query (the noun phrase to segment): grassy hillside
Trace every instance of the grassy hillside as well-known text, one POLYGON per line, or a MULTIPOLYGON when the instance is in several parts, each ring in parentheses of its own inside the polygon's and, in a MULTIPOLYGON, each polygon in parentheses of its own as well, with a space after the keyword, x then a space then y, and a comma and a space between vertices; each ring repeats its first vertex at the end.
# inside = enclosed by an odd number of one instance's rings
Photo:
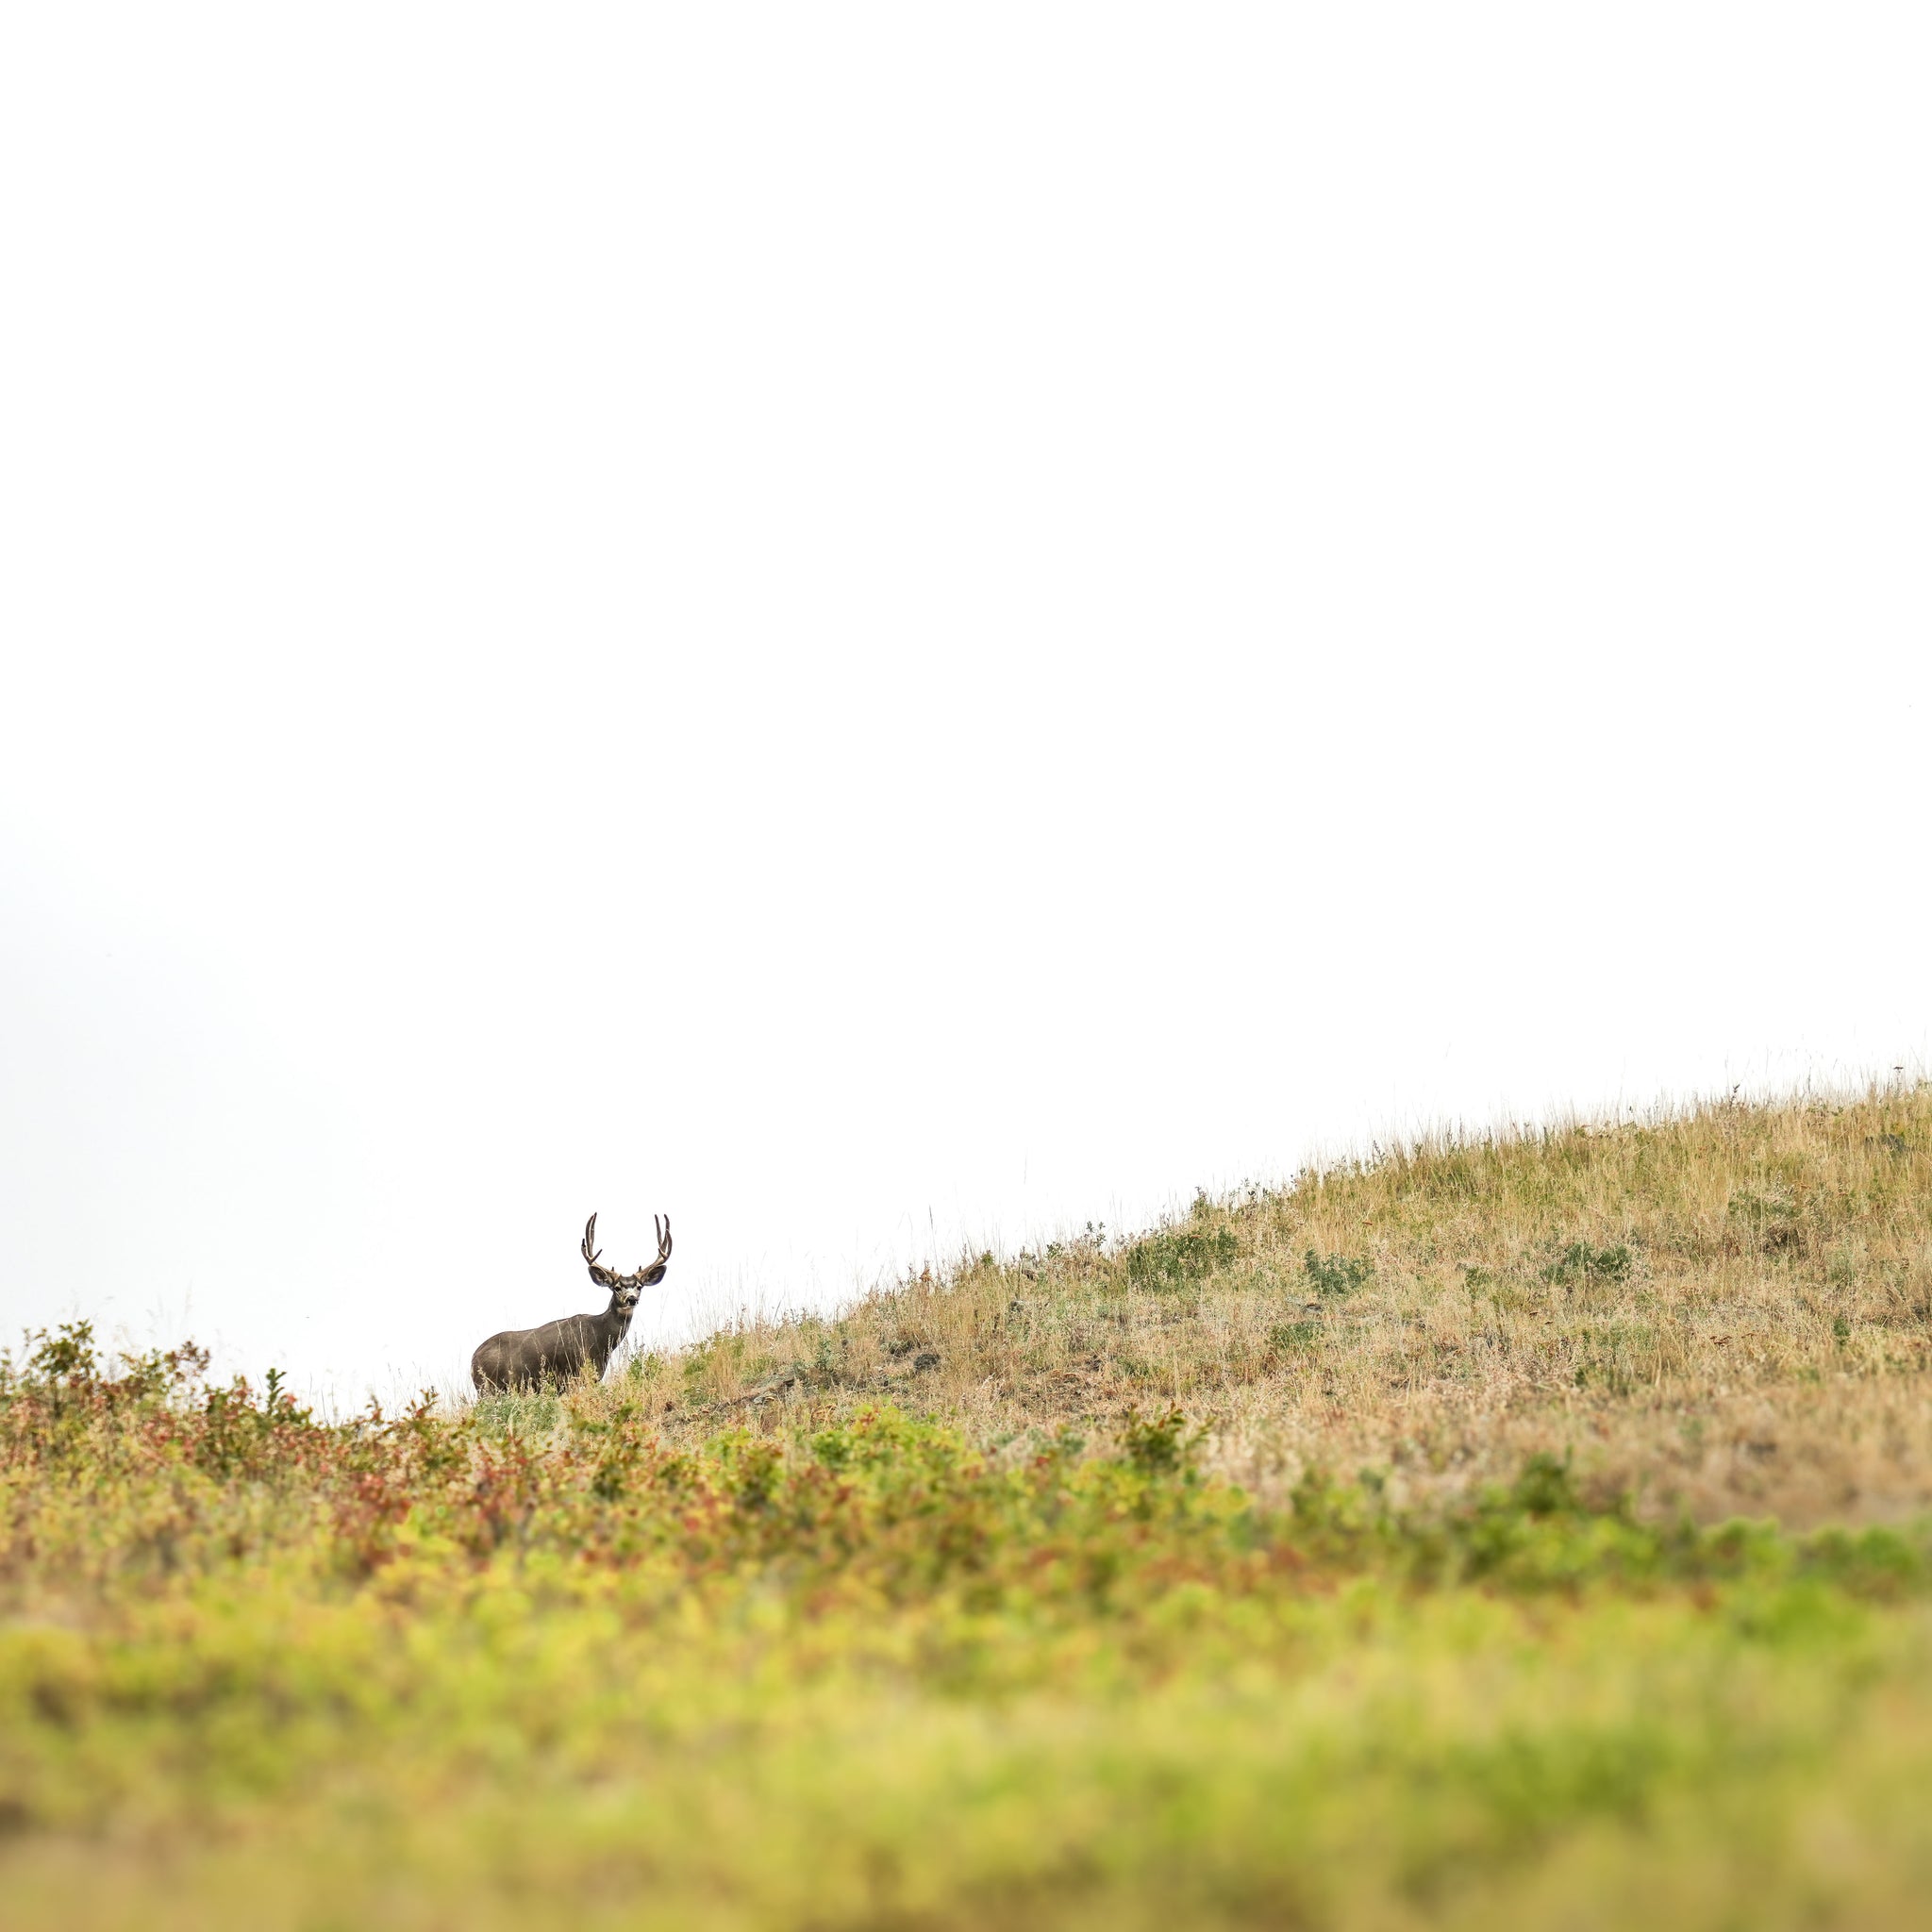
POLYGON ((1924 1091, 1407 1153, 1194 1213, 1178 1226, 912 1281, 837 1320, 749 1327, 574 1393, 321 1425, 275 1388, 207 1387, 192 1351, 105 1364, 83 1329, 35 1338, 0 1381, 0 1888, 9 1927, 489 1927, 1882 1925, 1924 1923, 1932 1856, 1932 1518, 1926 1517, 1932 1099, 1924 1091))
POLYGON ((689 1353, 636 1362, 613 1399, 641 1402, 674 1439, 691 1441, 732 1423, 779 1431, 818 1424, 880 1400, 955 1420, 980 1441, 1177 1404, 1213 1428, 1212 1466, 1261 1494, 1280 1498, 1310 1462, 1387 1471, 1403 1497, 1508 1475, 1531 1453, 1574 1454, 1598 1485, 1708 1520, 1750 1510, 1806 1524, 1932 1507, 1932 1403, 1920 1374, 1932 1365, 1932 1088, 1782 1107, 1715 1106, 1650 1122, 1389 1151, 1370 1162, 1306 1175, 1287 1191, 1197 1203, 1186 1223, 1131 1241, 1090 1238, 1000 1263, 991 1256, 874 1296, 841 1320, 747 1324, 689 1353))

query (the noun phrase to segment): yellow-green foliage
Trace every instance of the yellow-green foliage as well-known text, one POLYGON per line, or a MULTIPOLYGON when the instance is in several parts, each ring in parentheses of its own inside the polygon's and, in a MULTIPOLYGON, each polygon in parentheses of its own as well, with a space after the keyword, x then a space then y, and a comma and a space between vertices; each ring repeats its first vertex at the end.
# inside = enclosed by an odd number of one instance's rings
POLYGON ((0 1916, 10 1928, 658 1927, 1862 1926, 1924 1923, 1932 1864, 1932 1525, 1700 1521, 1589 1450, 1624 1415, 1626 1453, 1682 1435, 1714 1316, 1752 1342, 1744 1395, 1812 1399, 1811 1423, 1877 1429, 1924 1400, 1911 1299, 1924 1276, 1923 1095, 1836 1112, 1728 1110, 1641 1130, 1423 1154, 1195 1214, 1138 1245, 1093 1242, 882 1296, 838 1323, 740 1335, 595 1390, 324 1425, 272 1389, 205 1387, 192 1350, 104 1368, 84 1326, 42 1338, 0 1380, 0 1916), (1442 1370, 1444 1331, 1538 1366, 1455 1421, 1480 1451, 1430 1484, 1417 1389, 1367 1375, 1397 1346, 1442 1370), (1166 1320, 1185 1408, 1153 1377, 1137 1407, 1089 1369, 1056 1416, 1027 1417, 1123 1307, 1126 1337, 1166 1320), (1575 1380, 1581 1330, 1641 1317, 1651 1332, 1620 1387, 1575 1380), (1350 1375, 1414 1453, 1344 1461, 1350 1375), (1013 1376, 976 1407, 958 1357, 1013 1376), (1303 1431, 1276 1461, 1253 1447, 1307 1407, 1303 1431), (1230 1337, 1295 1330, 1249 1363, 1230 1337), (800 1368, 754 1370, 775 1340, 800 1368))

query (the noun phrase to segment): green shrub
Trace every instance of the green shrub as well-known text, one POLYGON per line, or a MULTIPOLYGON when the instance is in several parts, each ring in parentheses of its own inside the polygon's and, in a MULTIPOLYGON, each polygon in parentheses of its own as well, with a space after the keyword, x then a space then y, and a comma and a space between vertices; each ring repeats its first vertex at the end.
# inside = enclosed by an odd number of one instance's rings
POLYGON ((1541 1271, 1541 1279, 1556 1285, 1572 1286, 1587 1282, 1622 1283, 1629 1277, 1633 1265, 1632 1253, 1626 1245, 1593 1249, 1588 1242, 1578 1241, 1570 1244, 1558 1258, 1541 1271))
POLYGON ((1309 1281, 1318 1293, 1330 1296, 1344 1295, 1362 1286, 1374 1276, 1373 1264, 1365 1258, 1354 1258, 1333 1254, 1324 1258, 1311 1248, 1304 1256, 1304 1268, 1309 1281))
POLYGON ((1238 1241, 1233 1229, 1224 1225, 1212 1231, 1167 1230, 1142 1238, 1126 1251, 1127 1277, 1132 1284, 1159 1292, 1178 1289, 1225 1268, 1238 1257, 1238 1241))

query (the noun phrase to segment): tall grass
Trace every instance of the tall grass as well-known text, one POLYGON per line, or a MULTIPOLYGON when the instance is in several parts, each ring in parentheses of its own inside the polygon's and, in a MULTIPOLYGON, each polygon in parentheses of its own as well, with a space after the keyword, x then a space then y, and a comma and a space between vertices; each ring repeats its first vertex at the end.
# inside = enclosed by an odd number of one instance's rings
POLYGON ((1424 1143, 1303 1175, 1290 1189, 1198 1201, 1183 1222, 1130 1241, 1090 1235, 1017 1257, 975 1257, 871 1295, 839 1319, 746 1320, 692 1349, 633 1359, 621 1396, 646 1405, 674 1438, 694 1440, 732 1423, 784 1433, 884 1400, 956 1421, 980 1439, 1067 1423, 1102 1427, 1127 1409, 1176 1402, 1213 1424, 1219 1463, 1249 1485, 1279 1495, 1309 1462, 1376 1466, 1416 1491, 1495 1478, 1538 1451, 1579 1456, 1610 1486, 1710 1519, 1745 1508, 1808 1523, 1932 1507, 1932 1088, 1912 1086, 1777 1106, 1716 1105, 1645 1121, 1424 1143))

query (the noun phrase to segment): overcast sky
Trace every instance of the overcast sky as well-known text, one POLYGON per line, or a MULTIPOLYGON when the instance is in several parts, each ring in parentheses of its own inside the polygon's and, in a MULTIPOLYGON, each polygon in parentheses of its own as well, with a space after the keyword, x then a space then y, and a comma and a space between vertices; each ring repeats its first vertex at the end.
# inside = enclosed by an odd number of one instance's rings
POLYGON ((458 1378, 483 1335, 599 1304, 575 1252, 588 1212, 626 1268, 670 1212, 677 1256, 639 1332, 674 1335, 742 1304, 827 1303, 932 1252, 1124 1224, 1354 1139, 1926 1063, 1932 477, 1932 25, 1920 7, 89 7, 61 0, 0 23, 0 1327, 75 1317, 142 1343, 196 1333, 228 1368, 279 1366, 340 1401, 458 1378))

